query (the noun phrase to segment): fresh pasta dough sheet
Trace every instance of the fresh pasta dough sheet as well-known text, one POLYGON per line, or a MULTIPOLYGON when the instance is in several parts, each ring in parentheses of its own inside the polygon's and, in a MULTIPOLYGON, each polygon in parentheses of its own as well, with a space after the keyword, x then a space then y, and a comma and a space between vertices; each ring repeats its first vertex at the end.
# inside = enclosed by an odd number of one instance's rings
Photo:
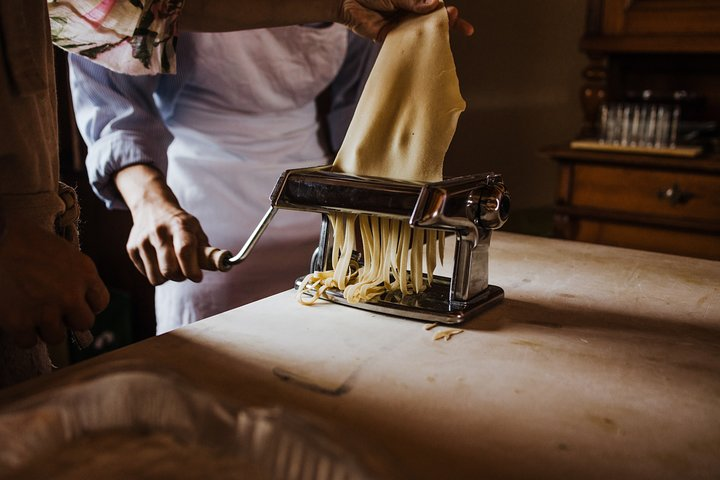
MULTIPOLYGON (((460 90, 449 40, 449 23, 446 8, 440 8, 432 14, 408 17, 388 34, 366 84, 344 141, 333 165, 333 171, 361 176, 420 182, 442 181, 444 158, 456 129, 458 119, 465 106, 460 90)), ((339 289, 350 304, 368 301, 389 291, 399 290, 404 294, 421 292, 425 287, 423 275, 423 251, 428 284, 432 282, 432 273, 443 248, 444 235, 435 231, 411 228, 407 222, 364 215, 339 214, 331 216, 334 239, 331 260, 333 270, 329 272, 314 272, 306 277, 299 289, 298 297, 302 303, 313 303, 329 288, 339 289), (356 222, 359 226, 362 245, 362 267, 350 257, 356 247, 355 238, 356 222), (302 298, 305 290, 314 290, 312 298, 302 298)))
POLYGON ((445 155, 455 132, 458 119, 466 104, 461 95, 449 38, 449 22, 445 8, 440 8, 431 14, 409 17, 388 34, 369 77, 343 143, 333 166, 335 171, 358 175, 380 177, 392 179, 428 182, 441 180, 445 155))

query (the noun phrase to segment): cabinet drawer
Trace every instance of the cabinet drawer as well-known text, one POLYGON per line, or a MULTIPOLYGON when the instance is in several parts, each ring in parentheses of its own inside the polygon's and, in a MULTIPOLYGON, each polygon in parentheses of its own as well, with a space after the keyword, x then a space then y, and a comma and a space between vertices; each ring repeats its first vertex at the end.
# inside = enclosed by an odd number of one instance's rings
POLYGON ((592 219, 578 219, 574 221, 573 229, 575 233, 573 240, 637 249, 716 260, 720 260, 720 243, 716 235, 679 230, 658 228, 607 221, 600 221, 592 219))
POLYGON ((674 34, 685 35, 714 35, 718 33, 718 24, 720 20, 720 1, 716 0, 604 0, 603 33, 611 35, 645 35, 649 34, 662 35, 670 35, 674 34))
POLYGON ((573 171, 570 193, 570 206, 588 207, 610 211, 675 218, 696 219, 716 222, 720 222, 720 175, 697 174, 688 172, 676 172, 664 170, 649 170, 633 168, 584 164, 575 164, 573 171))

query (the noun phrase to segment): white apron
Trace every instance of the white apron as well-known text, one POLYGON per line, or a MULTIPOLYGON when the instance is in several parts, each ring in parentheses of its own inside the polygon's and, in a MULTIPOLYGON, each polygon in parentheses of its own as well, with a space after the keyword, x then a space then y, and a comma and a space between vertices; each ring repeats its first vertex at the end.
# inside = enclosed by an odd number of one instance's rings
MULTIPOLYGON (((218 34, 193 34, 180 38, 178 66, 188 72, 168 125, 175 138, 168 151, 168 183, 177 196, 182 207, 198 218, 212 245, 238 252, 269 206, 269 196, 280 174, 286 169, 322 165, 330 160, 321 142, 315 99, 335 77, 343 61, 347 47, 347 33, 345 27, 334 25, 326 28, 314 28, 298 26, 218 34)), ((292 287, 295 278, 309 271, 310 258, 319 238, 320 216, 312 213, 280 211, 248 259, 227 273, 205 272, 203 282, 168 282, 156 288, 156 313, 158 334, 292 287)))

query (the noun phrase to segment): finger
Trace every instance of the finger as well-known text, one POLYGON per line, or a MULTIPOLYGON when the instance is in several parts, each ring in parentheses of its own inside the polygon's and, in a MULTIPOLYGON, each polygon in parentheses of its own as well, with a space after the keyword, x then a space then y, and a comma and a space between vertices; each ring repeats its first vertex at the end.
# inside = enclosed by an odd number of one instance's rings
POLYGON ((97 277, 91 280, 86 292, 85 299, 93 313, 97 314, 104 310, 108 306, 110 299, 110 293, 102 281, 97 277))
POLYGON ((142 275, 147 277, 142 259, 138 249, 129 247, 128 246, 127 251, 128 255, 132 262, 135 267, 142 275))
POLYGON ((196 234, 198 241, 198 245, 209 245, 210 243, 208 238, 204 231, 203 231, 201 227, 199 233, 196 234))
POLYGON ((164 283, 167 279, 161 275, 160 270, 158 266, 156 254, 154 248, 150 245, 139 249, 139 254, 145 269, 144 275, 145 274, 151 284, 156 286, 164 283))
POLYGON ((397 24, 394 22, 387 21, 379 30, 375 37, 375 41, 379 43, 383 43, 385 39, 388 34, 397 24))
POLYGON ((459 10, 455 7, 449 6, 451 7, 447 7, 447 11, 449 20, 449 25, 452 29, 457 31, 466 36, 471 36, 474 32, 474 26, 459 16, 459 10))
POLYGON ((37 325, 37 334, 46 344, 53 345, 62 343, 65 339, 65 333, 66 329, 59 312, 57 309, 47 307, 42 310, 41 319, 37 325))
POLYGON ((457 8, 455 7, 446 7, 446 11, 448 16, 449 24, 451 28, 454 27, 454 26, 457 21, 459 16, 459 12, 457 8))
POLYGON ((377 12, 357 6, 354 8, 350 7, 347 12, 347 25, 352 31, 361 36, 378 41, 382 40, 387 32, 382 31, 390 29, 389 25, 395 25, 389 19, 377 12))
POLYGON ((439 4, 439 0, 397 0, 392 3, 397 7, 402 10, 406 10, 421 14, 424 13, 428 13, 438 8, 439 4))
POLYGON ((65 309, 63 317, 63 324, 61 325, 63 332, 68 328, 79 331, 88 330, 93 326, 95 319, 95 315, 88 304, 83 302, 77 302, 77 303, 65 309))
POLYGON ((198 282, 202 280, 203 275, 200 266, 198 254, 198 242, 196 236, 184 230, 173 236, 175 251, 179 262, 179 266, 184 276, 194 282, 198 282))
POLYGON ((83 255, 85 265, 83 278, 85 282, 84 298, 94 313, 98 313, 103 310, 108 304, 110 299, 110 295, 98 273, 95 263, 88 257, 83 255))
POLYGON ((454 27, 455 30, 457 30, 465 36, 472 36, 475 30, 473 25, 467 21, 459 17, 454 27))
POLYGON ((162 242, 155 246, 158 266, 160 273, 164 278, 175 281, 181 281, 185 279, 185 277, 179 265, 174 248, 174 238, 163 240, 162 242))
POLYGON ((92 344, 94 340, 93 334, 88 330, 73 330, 71 333, 73 342, 77 348, 82 349, 86 348, 92 344))

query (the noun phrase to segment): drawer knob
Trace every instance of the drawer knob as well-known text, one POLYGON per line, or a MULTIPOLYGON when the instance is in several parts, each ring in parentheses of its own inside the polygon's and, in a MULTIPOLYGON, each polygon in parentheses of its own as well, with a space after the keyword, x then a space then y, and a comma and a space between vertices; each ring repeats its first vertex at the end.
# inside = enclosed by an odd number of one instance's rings
POLYGON ((681 205, 686 203, 695 196, 692 192, 683 191, 677 183, 674 183, 672 186, 665 188, 660 189, 657 195, 660 200, 667 200, 672 206, 681 205))

